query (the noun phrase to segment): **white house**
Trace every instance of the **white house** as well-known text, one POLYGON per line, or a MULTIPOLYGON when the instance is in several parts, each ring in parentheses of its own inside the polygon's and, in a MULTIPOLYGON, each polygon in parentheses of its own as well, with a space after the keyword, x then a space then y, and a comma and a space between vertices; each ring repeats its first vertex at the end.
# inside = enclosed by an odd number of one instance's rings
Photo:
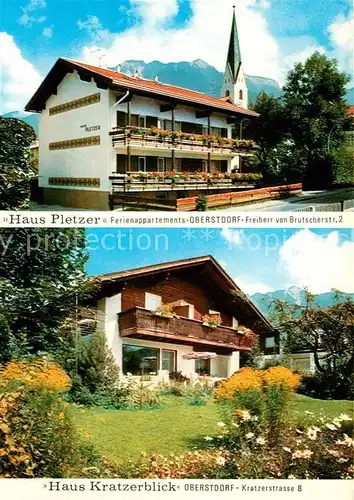
POLYGON ((251 154, 252 141, 232 139, 232 124, 243 118, 257 118, 257 114, 247 109, 247 89, 242 68, 236 23, 234 15, 221 98, 212 97, 202 93, 142 78, 60 57, 27 105, 25 110, 41 113, 39 129, 39 186, 43 188, 45 203, 81 208, 108 209, 112 199, 140 197, 157 200, 174 200, 179 197, 194 196, 197 192, 206 191, 210 194, 238 189, 231 175, 218 177, 218 173, 229 174, 240 170, 240 155, 251 154), (180 173, 171 179, 169 172, 180 173))
POLYGON ((274 339, 274 332, 270 324, 257 308, 241 291, 232 279, 211 256, 198 257, 149 266, 100 276, 100 286, 95 302, 99 315, 98 329, 105 332, 108 344, 114 355, 117 363, 124 373, 131 373, 137 376, 145 375, 157 381, 168 378, 169 373, 179 371, 191 379, 200 373, 219 378, 226 378, 240 368, 240 353, 250 351, 252 340, 248 333, 250 328, 260 339, 262 344, 274 339))

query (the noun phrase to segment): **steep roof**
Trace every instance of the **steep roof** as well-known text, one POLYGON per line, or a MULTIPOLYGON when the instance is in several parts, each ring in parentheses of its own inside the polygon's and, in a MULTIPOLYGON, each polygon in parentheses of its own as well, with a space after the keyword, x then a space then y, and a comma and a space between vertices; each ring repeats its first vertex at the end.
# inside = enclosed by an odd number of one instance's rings
POLYGON ((25 108, 26 111, 40 112, 45 108, 45 104, 50 95, 56 92, 57 87, 66 75, 74 70, 78 72, 79 76, 86 81, 92 78, 98 87, 104 89, 110 88, 117 91, 125 91, 129 90, 133 93, 155 98, 158 98, 163 101, 192 106, 202 109, 207 109, 218 112, 225 113, 230 116, 244 115, 256 117, 260 115, 250 110, 247 110, 218 98, 196 91, 141 78, 129 76, 125 74, 87 64, 77 61, 63 58, 59 58, 42 83, 28 103, 25 108))
POLYGON ((101 283, 101 295, 105 296, 104 289, 118 283, 128 283, 132 280, 147 276, 165 272, 171 272, 186 269, 191 269, 200 266, 205 266, 205 270, 210 276, 215 286, 229 296, 234 303, 238 306, 242 306, 248 317, 261 325, 261 329, 264 333, 273 331, 273 327, 253 303, 238 286, 211 255, 197 257, 179 260, 137 268, 129 270, 111 273, 98 276, 98 279, 101 283))

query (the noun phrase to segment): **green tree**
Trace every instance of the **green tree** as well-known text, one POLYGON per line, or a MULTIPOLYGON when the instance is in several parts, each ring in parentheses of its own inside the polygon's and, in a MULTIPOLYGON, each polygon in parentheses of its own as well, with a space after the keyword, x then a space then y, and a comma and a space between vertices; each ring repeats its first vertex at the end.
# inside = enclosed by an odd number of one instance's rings
POLYGON ((290 303, 279 300, 274 300, 271 306, 274 321, 280 330, 285 352, 291 353, 304 350, 313 353, 317 371, 329 379, 339 382, 344 381, 349 387, 353 376, 354 346, 354 302, 351 296, 347 297, 336 290, 334 304, 329 307, 321 307, 316 304, 316 296, 306 290, 303 305, 290 303))
POLYGON ((257 169, 262 172, 264 181, 269 184, 275 182, 282 176, 274 157, 276 149, 284 138, 286 133, 286 122, 284 114, 284 107, 281 99, 262 92, 257 97, 256 101, 251 105, 251 109, 260 115, 258 118, 245 121, 244 128, 244 136, 253 139, 259 148, 255 151, 257 162, 257 169))
POLYGON ((107 344, 105 333, 98 330, 93 333, 87 338, 80 337, 78 348, 78 366, 77 373, 81 380, 83 386, 87 387, 91 393, 114 390, 116 384, 119 377, 119 369, 116 363, 113 355, 107 344))
POLYGON ((335 184, 354 184, 354 150, 349 148, 347 144, 343 143, 336 149, 332 152, 333 172, 333 179, 335 184))
POLYGON ((0 135, 1 139, 0 156, 0 210, 20 210, 27 209, 30 195, 30 180, 34 175, 34 170, 30 158, 30 151, 29 147, 36 137, 33 128, 23 121, 13 118, 6 118, 0 117, 0 135))
POLYGON ((316 51, 305 63, 299 63, 289 72, 283 89, 284 93, 285 114, 288 122, 289 138, 294 144, 294 150, 297 156, 302 156, 301 177, 297 181, 302 181, 307 188, 318 188, 327 187, 333 180, 332 164, 330 158, 330 151, 336 149, 342 142, 347 119, 347 104, 345 100, 346 88, 349 78, 343 73, 338 70, 337 61, 329 59, 316 51))
POLYGON ((15 357, 43 353, 55 354, 61 349, 65 348, 65 337, 62 333, 62 325, 71 316, 77 314, 78 303, 91 293, 95 285, 92 279, 85 277, 85 263, 87 259, 86 243, 83 229, 67 229, 27 228, 19 227, 15 230, 6 228, 0 230, 0 362, 5 362, 15 357))

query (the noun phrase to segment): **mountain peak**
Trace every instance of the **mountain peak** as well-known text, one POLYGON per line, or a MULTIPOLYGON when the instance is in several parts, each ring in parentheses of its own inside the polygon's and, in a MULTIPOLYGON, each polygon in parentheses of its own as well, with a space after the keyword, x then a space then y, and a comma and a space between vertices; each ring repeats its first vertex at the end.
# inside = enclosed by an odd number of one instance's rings
POLYGON ((201 59, 195 59, 197 60, 193 60, 191 64, 192 64, 197 67, 205 69, 211 67, 210 65, 201 59))

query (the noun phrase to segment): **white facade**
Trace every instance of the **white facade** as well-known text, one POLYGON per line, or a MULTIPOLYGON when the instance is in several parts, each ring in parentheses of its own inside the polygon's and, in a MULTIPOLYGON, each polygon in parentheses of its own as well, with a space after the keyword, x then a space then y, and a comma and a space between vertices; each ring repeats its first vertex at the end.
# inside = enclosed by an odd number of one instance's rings
MULTIPOLYGON (((127 147, 114 147, 109 133, 116 125, 116 115, 117 111, 127 112, 127 103, 116 105, 117 94, 110 89, 106 90, 98 89, 95 83, 82 81, 76 71, 66 75, 58 86, 56 95, 51 95, 40 117, 39 136, 40 149, 39 154, 39 186, 45 188, 68 189, 68 185, 61 185, 50 183, 49 178, 85 179, 90 178, 99 179, 99 186, 84 186, 79 184, 69 187, 79 190, 110 192, 109 176, 116 170, 116 154, 126 154, 127 147), (55 114, 50 114, 50 109, 97 93, 101 94, 99 102, 55 114), (51 150, 50 144, 62 141, 72 141, 76 139, 99 137, 99 144, 85 147, 76 147, 51 150)), ((152 116, 162 120, 171 120, 171 111, 161 112, 160 107, 161 102, 157 100, 134 95, 131 104, 130 113, 145 116, 152 116)), ((196 118, 196 110, 191 107, 183 106, 177 106, 175 113, 175 120, 194 123, 207 127, 208 123, 207 118, 196 118)), ((131 154, 137 155, 162 156, 171 155, 171 152, 162 151, 154 145, 150 146, 135 147, 131 154)), ((227 128, 228 137, 231 137, 231 125, 227 123, 227 116, 220 113, 213 113, 211 117, 211 127, 227 128)), ((177 150, 175 158, 206 158, 206 154, 177 150)), ((228 161, 228 170, 231 171, 231 164, 230 155, 215 152, 211 155, 212 159, 223 159, 228 161)))
POLYGON ((80 190, 109 191, 109 177, 111 170, 111 154, 112 146, 109 134, 110 128, 110 121, 108 91, 98 89, 94 82, 85 82, 79 79, 78 73, 74 72, 66 75, 57 88, 57 95, 51 95, 46 104, 46 108, 42 111, 39 128, 39 187, 54 187, 58 189, 67 189, 67 186, 49 185, 49 178, 100 178, 100 187, 90 187, 74 186, 80 190), (50 143, 61 141, 71 141, 77 139, 92 137, 100 135, 100 145, 67 149, 49 150, 50 143), (100 92, 100 101, 94 104, 80 107, 56 114, 50 115, 50 108, 92 95, 100 92), (91 127, 100 127, 99 130, 88 131, 91 127))
MULTIPOLYGON (((178 344, 140 339, 126 337, 122 338, 119 333, 119 326, 118 315, 121 311, 121 294, 117 294, 100 300, 97 305, 99 321, 98 325, 98 329, 103 330, 106 335, 108 347, 111 349, 117 364, 121 370, 123 367, 123 362, 122 357, 124 344, 153 348, 163 350, 172 350, 176 352, 176 370, 181 371, 183 375, 191 379, 197 378, 195 360, 183 359, 183 355, 189 354, 193 351, 193 347, 189 345, 178 344)), ((212 377, 219 378, 226 378, 239 369, 239 365, 240 361, 239 357, 240 353, 236 351, 229 355, 218 355, 210 360, 210 373, 212 377)), ((168 375, 160 366, 157 375, 151 379, 156 382, 168 379, 168 375)), ((162 357, 160 355, 160 364, 162 357)))

